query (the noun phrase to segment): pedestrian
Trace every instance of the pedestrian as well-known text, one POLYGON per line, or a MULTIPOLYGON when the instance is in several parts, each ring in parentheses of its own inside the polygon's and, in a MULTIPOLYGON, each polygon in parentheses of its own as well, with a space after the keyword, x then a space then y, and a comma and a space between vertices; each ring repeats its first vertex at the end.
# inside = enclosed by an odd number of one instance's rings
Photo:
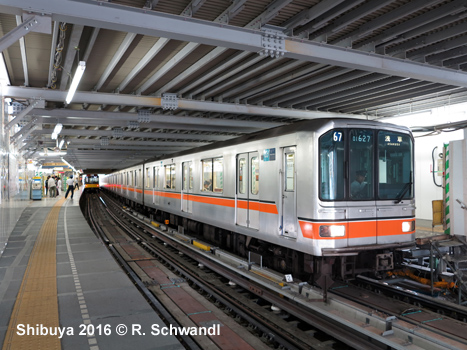
POLYGON ((77 188, 79 191, 79 180, 77 176, 74 180, 75 186, 74 184, 75 188, 77 188))
POLYGON ((59 191, 63 190, 62 189, 62 181, 60 177, 57 177, 57 196, 59 195, 59 191))
POLYGON ((71 199, 73 199, 74 191, 74 185, 73 174, 72 176, 71 174, 69 179, 67 179, 66 183, 68 187, 65 195, 65 200, 71 190, 71 199))
POLYGON ((56 197, 56 183, 54 177, 50 177, 50 179, 48 181, 48 186, 51 199, 56 197))
POLYGON ((49 175, 45 181, 45 195, 47 198, 48 192, 48 181, 50 178, 50 177, 49 175))

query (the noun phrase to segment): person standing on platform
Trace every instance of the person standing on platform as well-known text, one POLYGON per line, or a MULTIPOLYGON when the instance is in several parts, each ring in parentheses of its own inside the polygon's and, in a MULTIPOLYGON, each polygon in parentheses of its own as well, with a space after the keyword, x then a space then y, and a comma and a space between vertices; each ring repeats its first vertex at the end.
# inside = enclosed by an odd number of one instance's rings
POLYGON ((45 197, 47 197, 48 193, 48 182, 50 178, 50 177, 49 175, 45 181, 45 197))
POLYGON ((77 176, 74 180, 75 188, 79 190, 79 180, 77 176))
POLYGON ((65 196, 65 200, 71 190, 71 199, 73 199, 74 191, 74 184, 73 175, 70 175, 70 178, 66 181, 67 187, 68 185, 67 190, 65 196))
POLYGON ((62 189, 62 181, 60 177, 57 177, 57 197, 62 189))
POLYGON ((56 197, 56 183, 54 178, 53 177, 50 177, 49 181, 48 179, 48 186, 51 199, 56 197))

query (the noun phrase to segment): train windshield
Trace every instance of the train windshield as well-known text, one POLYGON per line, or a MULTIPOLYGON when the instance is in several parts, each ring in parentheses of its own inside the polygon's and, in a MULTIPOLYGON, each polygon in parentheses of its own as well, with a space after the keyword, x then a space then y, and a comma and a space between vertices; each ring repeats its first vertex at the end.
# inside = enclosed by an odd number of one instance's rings
POLYGON ((345 129, 334 129, 321 136, 319 141, 320 149, 320 199, 330 201, 349 200, 353 201, 384 200, 393 200, 400 201, 407 198, 413 198, 413 145, 411 137, 407 134, 390 131, 378 131, 371 129, 345 129))
POLYGON ((387 131, 378 131, 378 166, 379 170, 378 187, 378 198, 395 200, 399 201, 406 198, 413 198, 413 145, 412 140, 408 135, 387 131))
POLYGON ((99 179, 98 175, 87 175, 85 179, 85 183, 88 184, 99 184, 99 179))
POLYGON ((320 190, 320 197, 324 200, 343 200, 345 196, 344 187, 344 173, 345 155, 344 151, 345 137, 343 130, 333 130, 323 135, 320 139, 320 181, 321 185, 320 190))

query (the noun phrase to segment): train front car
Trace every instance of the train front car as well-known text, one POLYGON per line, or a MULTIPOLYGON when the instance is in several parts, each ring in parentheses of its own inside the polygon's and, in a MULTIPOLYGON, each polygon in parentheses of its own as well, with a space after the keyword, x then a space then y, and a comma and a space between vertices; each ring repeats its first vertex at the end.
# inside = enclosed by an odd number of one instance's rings
POLYGON ((303 238, 308 239, 313 246, 313 262, 309 265, 315 279, 329 285, 328 277, 337 275, 344 279, 359 273, 369 272, 377 275, 394 268, 402 249, 414 245, 415 235, 414 170, 413 138, 409 129, 388 124, 354 120, 336 120, 331 122, 315 134, 314 145, 318 151, 318 155, 314 162, 315 171, 313 171, 316 195, 312 196, 315 203, 307 212, 298 213, 298 218, 303 238))
POLYGON ((95 192, 99 191, 99 178, 98 174, 85 174, 84 179, 84 189, 89 192, 95 192))

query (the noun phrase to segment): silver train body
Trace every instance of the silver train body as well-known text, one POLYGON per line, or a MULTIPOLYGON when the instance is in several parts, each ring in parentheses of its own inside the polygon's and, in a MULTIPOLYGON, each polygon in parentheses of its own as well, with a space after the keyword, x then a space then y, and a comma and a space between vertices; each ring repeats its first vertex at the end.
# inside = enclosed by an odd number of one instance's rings
MULTIPOLYGON (((355 119, 320 119, 297 123, 218 143, 118 171, 105 177, 102 186, 133 203, 183 218, 185 223, 193 221, 245 235, 246 250, 251 242, 266 242, 270 249, 287 248, 307 256, 320 257, 354 256, 365 250, 383 252, 413 244, 415 237, 415 207, 413 191, 413 137, 407 128, 388 124, 355 119)), ((376 270, 390 269, 394 263, 390 262, 376 263, 376 270)))

